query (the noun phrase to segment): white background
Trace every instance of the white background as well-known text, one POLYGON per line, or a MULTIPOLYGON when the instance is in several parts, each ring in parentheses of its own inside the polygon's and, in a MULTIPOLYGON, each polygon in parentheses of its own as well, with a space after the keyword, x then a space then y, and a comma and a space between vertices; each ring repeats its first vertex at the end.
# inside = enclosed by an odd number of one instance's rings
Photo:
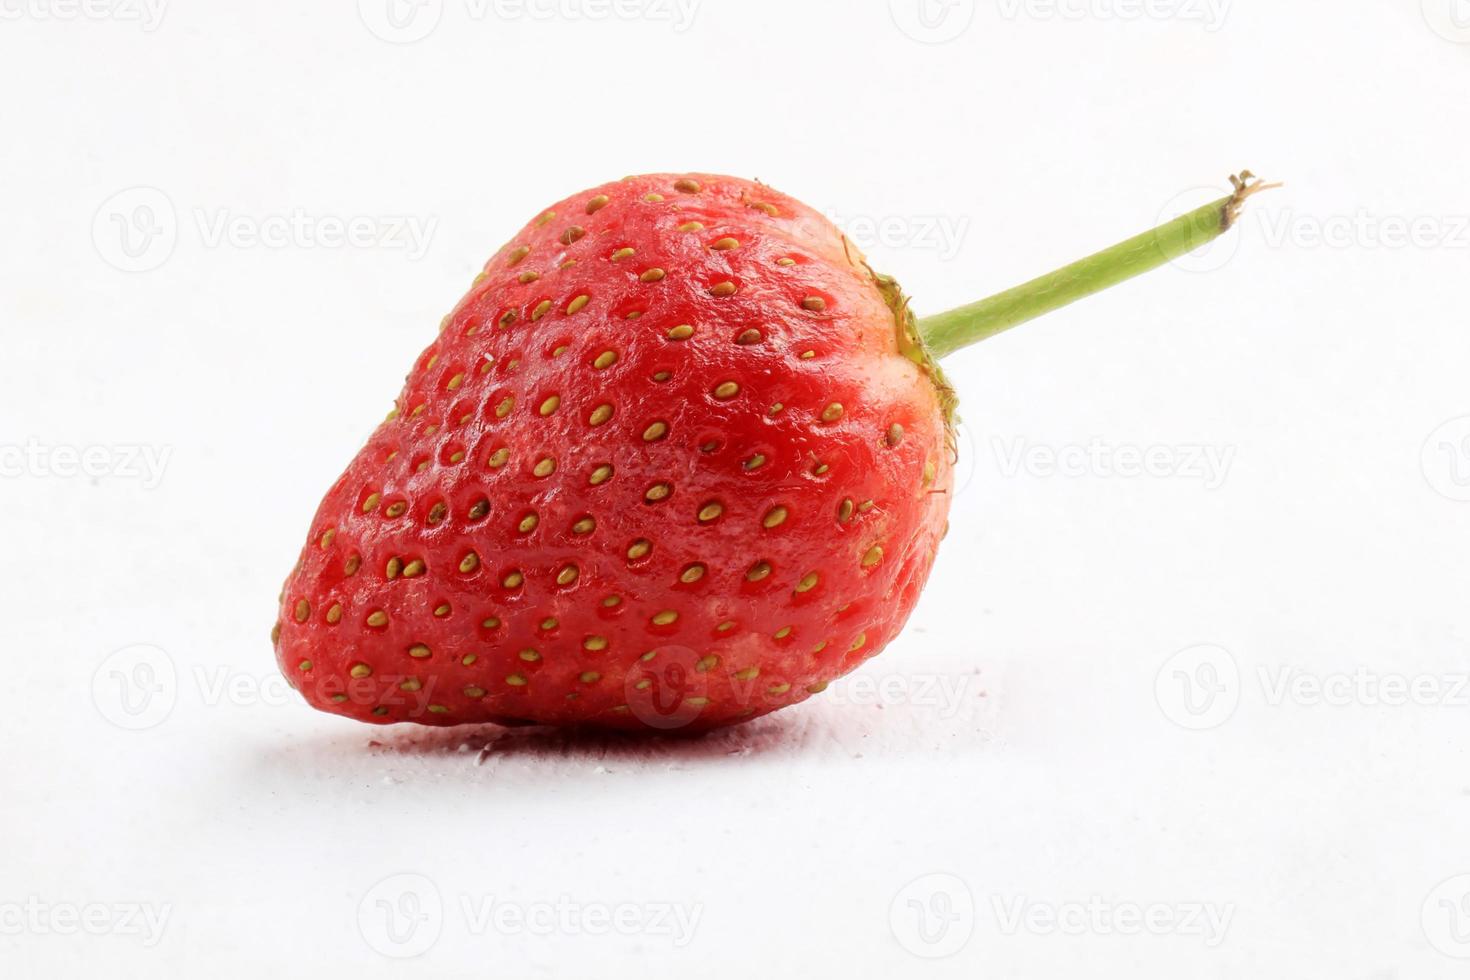
POLYGON ((257 3, 0 0, 0 486, 5 687, 0 714, 0 970, 5 977, 632 976, 1434 978, 1463 976, 1470 950, 1470 658, 1470 333, 1465 314, 1470 5, 1449 0, 927 0, 839 0, 531 1, 429 0, 392 27, 381 0, 257 3), (1289 185, 1257 200, 1236 234, 1211 251, 955 356, 946 364, 963 397, 962 489, 931 585, 904 636, 856 676, 801 707, 697 742, 570 741, 554 733, 367 728, 308 710, 276 678, 268 637, 276 596, 319 497, 388 407, 406 369, 486 257, 546 203, 628 172, 702 169, 760 178, 831 213, 930 313, 1004 288, 1203 202, 1243 165, 1289 185), (347 219, 364 219, 356 244, 330 238, 347 219), (1151 449, 1149 473, 1119 471, 1151 449))

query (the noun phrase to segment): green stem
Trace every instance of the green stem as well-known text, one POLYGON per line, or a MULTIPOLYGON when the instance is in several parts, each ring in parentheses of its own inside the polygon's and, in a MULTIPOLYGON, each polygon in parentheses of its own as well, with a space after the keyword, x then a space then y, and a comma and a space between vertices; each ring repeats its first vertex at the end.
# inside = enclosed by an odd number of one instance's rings
POLYGON ((936 359, 1149 271, 1197 249, 1221 236, 1233 226, 1247 197, 1275 186, 1259 182, 1249 170, 1230 178, 1235 188, 1234 193, 1142 234, 1048 274, 978 302, 918 320, 918 328, 930 353, 936 359))

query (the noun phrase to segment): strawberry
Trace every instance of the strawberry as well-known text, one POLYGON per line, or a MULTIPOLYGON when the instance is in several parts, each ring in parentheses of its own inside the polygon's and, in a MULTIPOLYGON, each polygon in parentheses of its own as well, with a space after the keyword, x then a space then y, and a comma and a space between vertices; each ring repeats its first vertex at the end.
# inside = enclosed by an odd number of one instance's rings
MULTIPOLYGON (((281 669, 313 706, 369 722, 584 724, 616 728, 701 730, 740 721, 804 700, 884 648, 903 626, 921 593, 945 529, 952 488, 952 397, 895 282, 873 272, 842 234, 818 212, 761 184, 724 176, 659 174, 631 178, 574 195, 538 215, 492 258, 411 370, 393 410, 326 495, 284 590, 274 641, 281 669)), ((941 323, 946 350, 957 327, 941 323)))

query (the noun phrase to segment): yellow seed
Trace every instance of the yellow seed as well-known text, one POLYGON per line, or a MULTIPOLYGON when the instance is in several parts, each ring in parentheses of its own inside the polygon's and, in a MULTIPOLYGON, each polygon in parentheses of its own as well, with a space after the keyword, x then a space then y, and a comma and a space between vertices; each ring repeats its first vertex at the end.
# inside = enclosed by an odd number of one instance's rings
POLYGON ((589 534, 595 529, 596 525, 595 520, 589 516, 579 520, 572 525, 572 530, 574 534, 581 535, 589 534))
POLYGON ((644 200, 651 203, 662 202, 664 199, 663 195, 656 193, 649 193, 644 196, 644 200))
POLYGON ((714 389, 713 394, 717 399, 726 400, 734 397, 740 391, 740 387, 736 382, 730 381, 725 381, 720 384, 714 389))
POLYGON ((502 581, 503 586, 508 589, 512 589, 520 587, 524 581, 524 575, 518 571, 512 571, 506 575, 502 581))
POLYGON ((854 509, 854 505, 852 499, 844 499, 840 504, 838 510, 838 519, 840 523, 846 523, 851 517, 854 509))
POLYGON ((753 209, 759 210, 772 217, 779 216, 780 212, 776 206, 767 202, 750 202, 747 206, 753 209))
POLYGON ((700 182, 691 178, 678 179, 674 184, 674 188, 683 193, 699 193, 702 188, 700 182))
POLYGON ((479 556, 473 551, 468 553, 464 556, 459 564, 459 570, 463 573, 468 573, 474 570, 479 564, 479 556))
POLYGON ((605 637, 593 635, 585 638, 583 642, 584 649, 595 652, 605 650, 609 644, 605 637))
POLYGON ((816 352, 813 350, 806 350, 799 355, 801 359, 810 360, 816 356, 816 352))
POLYGON ((566 565, 558 574, 556 580, 557 584, 564 586, 574 583, 579 578, 579 569, 573 565, 566 565))
POLYGON ((854 640, 848 651, 854 651, 863 647, 866 642, 866 633, 860 633, 854 640))
POLYGON ((339 603, 334 603, 329 609, 326 616, 326 621, 330 624, 335 624, 341 621, 343 613, 343 606, 339 603))
POLYGON ((618 360, 618 354, 611 350, 607 350, 598 355, 592 365, 599 370, 608 368, 618 360))
POLYGON ((478 699, 484 697, 486 693, 485 689, 475 686, 468 686, 463 689, 463 694, 467 697, 474 699, 478 699))
POLYGON ((652 624, 658 626, 663 626, 673 624, 678 618, 678 613, 671 610, 664 610, 654 615, 651 619, 652 624))
POLYGON ((610 257, 612 261, 616 262, 631 257, 635 254, 635 250, 630 247, 625 247, 614 251, 610 257))
POLYGON ((602 404, 595 408, 589 417, 589 424, 594 427, 602 425, 611 419, 613 414, 613 407, 609 404, 602 404))
POLYGON ((649 442, 661 440, 667 435, 668 427, 666 423, 659 421, 648 426, 643 433, 643 440, 649 442))
POLYGON ((546 457, 537 462, 533 469, 533 474, 539 478, 544 478, 552 474, 555 469, 555 462, 551 457, 546 457))
POLYGON ((313 665, 312 661, 308 659, 309 660, 303 660, 298 664, 298 669, 304 672, 308 672, 313 669, 313 665))
POLYGON ((647 283, 651 283, 661 281, 667 275, 663 269, 654 267, 647 270, 640 275, 640 281, 647 283))
POLYGON ((521 533, 528 533, 535 529, 539 521, 538 516, 533 513, 529 513, 522 518, 517 527, 521 533))
POLYGON ((661 383, 668 381, 671 377, 671 372, 665 370, 663 371, 659 371, 652 375, 652 380, 656 382, 661 383))
POLYGON ((336 528, 327 530, 320 539, 320 547, 323 549, 328 549, 336 537, 336 528))
POLYGON ((701 707, 708 705, 710 700, 708 697, 704 697, 694 697, 686 698, 683 703, 690 706, 701 707))
POLYGON ((509 450, 503 447, 494 451, 487 461, 489 468, 496 469, 503 467, 508 461, 509 457, 509 450))
POLYGON ((334 703, 342 703, 348 700, 348 695, 339 693, 331 696, 330 700, 334 703))
POLYGON ((456 374, 448 381, 446 386, 448 390, 455 390, 460 387, 464 379, 464 375, 462 372, 456 374))
POLYGON ((642 679, 635 686, 636 689, 640 691, 646 690, 652 686, 652 681, 649 679, 642 679))
POLYGON ((438 605, 433 611, 433 615, 437 618, 442 618, 448 615, 451 611, 451 606, 447 603, 438 605))
POLYGON ((772 571, 772 567, 768 562, 760 561, 753 566, 746 574, 747 581, 759 581, 769 576, 772 571))
POLYGON ((360 663, 353 666, 349 672, 351 677, 355 679, 363 679, 371 676, 373 672, 371 667, 365 664, 360 663))
POLYGON ((686 584, 696 582, 704 576, 706 568, 703 564, 696 563, 687 567, 680 575, 680 580, 686 584))
POLYGON ((470 666, 477 661, 478 657, 474 654, 466 654, 460 661, 463 666, 470 666))
POLYGON ((715 285, 710 291, 713 296, 721 298, 731 296, 738 290, 734 282, 726 281, 715 285))
POLYGON ((560 396, 553 394, 545 399, 539 407, 539 411, 542 416, 548 416, 554 413, 558 408, 560 404, 560 396))
POLYGON ((806 689, 808 693, 815 694, 821 693, 827 689, 829 685, 828 682, 821 682, 808 686, 806 689))
POLYGON ((390 580, 395 579, 403 567, 400 558, 394 557, 388 561, 385 571, 386 577, 390 580))
POLYGON ((779 266, 788 267, 795 265, 796 263, 795 259, 788 257, 784 257, 776 261, 779 266))
POLYGON ((711 248, 715 250, 732 250, 740 247, 740 242, 736 239, 732 237, 726 237, 718 240, 711 245, 711 248))
POLYGON ((534 649, 523 649, 518 654, 519 658, 526 662, 537 662, 541 660, 541 654, 534 649))
MULTIPOLYGON (((463 461, 465 455, 464 451, 456 451, 451 456, 449 460, 451 464, 457 464, 463 461)), ((396 516, 398 515, 390 513, 390 516, 396 516)), ((400 508, 399 513, 402 512, 400 508)))
POLYGON ((762 454, 757 453, 742 463, 744 469, 748 471, 757 469, 764 465, 766 461, 766 457, 762 454))
POLYGON ((591 214, 604 207, 609 203, 610 199, 607 195, 597 195, 590 200, 586 206, 586 213, 591 214))
POLYGON ((511 686, 519 687, 526 686, 527 682, 526 678, 522 675, 518 674, 512 674, 506 677, 506 683, 511 686))
POLYGON ((559 626, 559 621, 554 617, 548 617, 541 622, 540 627, 543 631, 549 631, 554 630, 559 626))
POLYGON ((507 264, 513 266, 517 264, 525 258, 529 254, 531 250, 529 246, 519 246, 510 252, 507 257, 507 264))
POLYGON ((653 546, 651 542, 646 539, 638 539, 627 549, 627 557, 631 560, 639 560, 651 553, 653 546))
POLYGON ((821 415, 822 421, 830 423, 840 419, 843 414, 844 410, 843 406, 839 403, 834 402, 829 404, 823 411, 821 415))
POLYGON ((791 686, 789 683, 781 683, 770 686, 768 689, 768 693, 774 695, 784 694, 790 690, 791 686))
POLYGON ((528 271, 522 273, 518 278, 518 282, 522 284, 528 284, 536 281, 540 278, 540 274, 534 271, 528 271))
POLYGON ((895 423, 890 426, 886 436, 886 443, 890 448, 898 446, 902 441, 904 437, 904 429, 901 424, 895 423))
POLYGON ((649 488, 645 494, 645 500, 649 502, 657 502, 665 499, 672 493, 672 487, 667 483, 658 483, 649 488))
POLYGON ((874 500, 865 500, 858 505, 858 509, 859 513, 865 513, 873 509, 875 505, 874 500))
POLYGON ((784 409, 784 403, 777 402, 771 406, 768 412, 769 415, 774 416, 780 414, 784 409))
POLYGON ((778 640, 787 638, 792 632, 792 627, 787 626, 780 629, 774 634, 774 638, 778 640))
POLYGON ((350 577, 356 574, 361 564, 361 560, 360 556, 354 554, 347 559, 344 565, 344 571, 346 575, 350 577))
POLYGON ((379 493, 373 491, 365 500, 362 506, 362 513, 369 513, 377 507, 381 498, 379 493))
POLYGON ((590 485, 599 485, 609 479, 613 474, 614 470, 612 466, 607 464, 603 464, 594 469, 589 478, 590 485))
POLYGON ((584 683, 595 683, 601 679, 601 674, 594 671, 588 671, 580 674, 579 679, 584 683))
POLYGON ((551 308, 552 304, 550 300, 541 300, 532 311, 530 318, 533 322, 537 321, 545 315, 551 308))
POLYGON ((747 345, 760 342, 764 337, 759 330, 752 328, 744 331, 737 337, 736 342, 742 345, 747 345))
POLYGON ((500 618, 495 617, 490 617, 482 621, 481 626, 487 629, 497 629, 501 624, 500 618))
POLYGON ((590 301, 590 297, 586 294, 582 294, 573 299, 567 306, 566 311, 566 315, 574 315, 582 310, 590 301))
POLYGON ((883 550, 881 546, 875 545, 866 553, 862 560, 863 567, 870 567, 879 563, 883 557, 883 550))
POLYGON ((668 331, 667 336, 669 339, 678 341, 687 339, 692 336, 694 332, 694 328, 690 325, 685 324, 676 326, 668 331))
POLYGON ((707 655, 695 663, 695 670, 702 673, 707 672, 714 667, 720 662, 720 658, 715 655, 707 655))
POLYGON ((777 506, 769 511, 763 519, 763 526, 768 529, 774 528, 784 523, 788 515, 788 510, 783 506, 777 506))
POLYGON ((296 621, 300 622, 304 622, 309 618, 311 609, 310 604, 307 600, 301 599, 296 603, 294 611, 296 621))
POLYGON ((823 298, 816 296, 810 296, 803 299, 801 303, 802 308, 808 311, 819 312, 826 309, 826 303, 823 298))
POLYGON ((803 577, 798 583, 795 590, 798 594, 807 592, 816 586, 819 580, 818 573, 812 572, 803 577))
POLYGON ((560 239, 563 244, 570 245, 574 243, 586 234, 585 229, 577 225, 572 225, 565 230, 560 239))
POLYGON ((723 513, 723 505, 718 502, 711 501, 705 504, 700 510, 697 516, 700 523, 708 523, 717 520, 723 513))
POLYGON ((679 226, 678 230, 682 232, 695 232, 703 230, 705 226, 701 222, 695 221, 689 221, 679 226))
POLYGON ((417 659, 425 659, 431 656, 431 650, 427 645, 421 644, 414 644, 408 648, 408 653, 410 657, 417 659))
POLYGON ((514 396, 508 396, 498 403, 494 412, 498 418, 504 418, 510 413, 514 406, 514 396))
POLYGON ((748 667, 734 673, 733 676, 735 679, 744 681, 753 679, 759 676, 760 671, 758 667, 748 667))
POLYGON ((467 513, 468 518, 473 521, 481 519, 487 515, 489 511, 489 503, 487 499, 482 498, 473 504, 467 513))

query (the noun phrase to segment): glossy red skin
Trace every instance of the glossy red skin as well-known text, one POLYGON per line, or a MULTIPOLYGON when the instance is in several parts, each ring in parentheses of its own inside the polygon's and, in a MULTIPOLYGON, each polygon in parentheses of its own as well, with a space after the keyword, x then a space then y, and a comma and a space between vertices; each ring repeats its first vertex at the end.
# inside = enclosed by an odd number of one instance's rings
POLYGON ((571 196, 531 222, 494 256, 414 366, 395 408, 323 500, 282 597, 276 645, 280 668, 313 706, 368 722, 582 724, 620 728, 695 731, 737 722, 801 701, 880 651, 900 631, 921 592, 945 525, 952 484, 951 451, 940 393, 924 366, 900 353, 894 313, 867 264, 823 216, 766 186, 726 176, 663 174, 632 178, 571 196), (421 575, 387 577, 393 559, 427 563, 421 575), (630 561, 629 545, 642 537, 654 545, 648 556, 630 561), (661 481, 673 488, 665 500, 649 503, 645 493, 661 481), (607 463, 614 476, 594 487, 588 476, 607 463), (589 424, 601 404, 615 407, 611 421, 589 424), (694 583, 680 580, 692 562, 707 568, 694 583), (504 446, 510 461, 497 470, 486 462, 504 446), (713 394, 727 380, 741 386, 734 398, 713 394), (766 528, 765 516, 782 505, 785 522, 766 528), (643 438, 656 421, 669 427, 661 440, 643 438), (555 472, 538 478, 533 467, 550 456, 555 472), (747 573, 762 560, 771 574, 752 582, 747 573), (717 501, 721 516, 701 522, 699 512, 717 501), (669 339, 670 329, 693 325, 689 339, 669 339), (589 534, 571 530, 587 515, 597 524, 589 534), (605 350, 618 354, 610 368, 593 365, 605 350), (441 502, 449 515, 431 526, 430 511, 441 502), (758 342, 736 342, 751 327, 762 332, 758 342), (539 408, 553 394, 561 404, 547 416, 539 408), (540 522, 526 534, 520 522, 534 511, 540 522), (804 593, 797 586, 812 571, 820 580, 804 593), (504 419, 495 410, 509 396, 516 402, 504 419), (565 312, 580 294, 590 298, 581 311, 565 312), (672 624, 653 623, 664 610, 679 614, 672 624), (490 503, 486 517, 469 516, 480 500, 490 503), (585 647, 592 636, 606 638, 605 650, 585 647), (470 551, 479 563, 460 571, 470 551), (542 299, 551 310, 532 320, 542 299), (381 609, 387 625, 368 624, 381 609))

